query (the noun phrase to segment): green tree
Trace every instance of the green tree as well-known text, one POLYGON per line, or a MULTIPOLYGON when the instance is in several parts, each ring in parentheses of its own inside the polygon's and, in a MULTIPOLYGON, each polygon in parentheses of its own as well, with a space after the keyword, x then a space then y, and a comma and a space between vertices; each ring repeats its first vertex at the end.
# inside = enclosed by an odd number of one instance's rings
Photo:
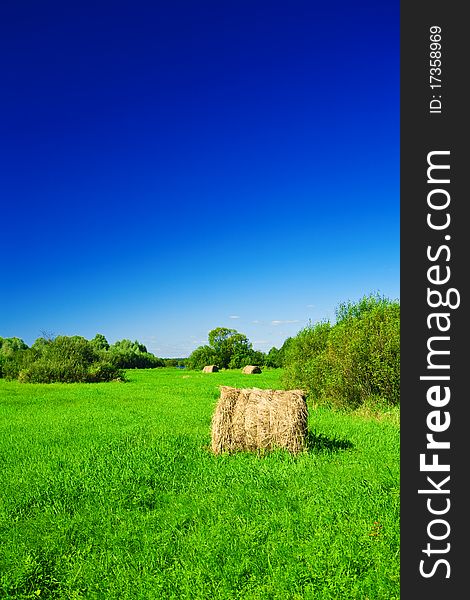
POLYGON ((281 366, 280 350, 276 347, 272 347, 268 352, 266 356, 265 363, 267 367, 278 368, 281 366))
POLYGON ((285 360, 285 356, 288 349, 292 342, 293 338, 289 336, 284 342, 280 348, 272 347, 267 354, 265 360, 265 365, 271 367, 276 368, 280 368, 284 367, 285 360))
POLYGON ((214 349, 207 345, 196 348, 187 359, 186 364, 187 368, 194 370, 201 370, 204 366, 214 364, 220 366, 218 363, 218 358, 216 353, 214 349))
POLYGON ((222 327, 218 327, 210 331, 208 335, 209 347, 211 347, 215 353, 216 357, 216 361, 219 367, 224 368, 228 367, 233 349, 230 339, 239 333, 236 330, 222 327))
POLYGON ((0 377, 15 378, 19 370, 19 364, 23 361, 25 353, 28 348, 24 341, 17 337, 9 338, 0 337, 0 377))
POLYGON ((103 334, 97 333, 90 343, 93 345, 96 350, 108 350, 110 346, 106 338, 103 334))
POLYGON ((136 340, 133 342, 128 339, 123 339, 110 346, 107 353, 112 363, 121 369, 136 368, 153 368, 165 366, 164 360, 147 351, 146 346, 136 340))
POLYGON ((201 346, 195 349, 188 359, 187 364, 188 367, 198 369, 209 364, 215 364, 221 368, 237 368, 258 361, 263 365, 264 355, 256 353, 246 335, 240 333, 236 330, 222 327, 218 327, 210 331, 208 335, 209 345, 201 346))
POLYGON ((255 364, 255 353, 248 345, 244 344, 234 344, 232 351, 230 355, 230 361, 228 365, 229 368, 234 369, 241 368, 247 365, 255 364))
POLYGON ((247 337, 234 329, 219 327, 210 331, 208 335, 209 345, 215 352, 218 366, 222 368, 228 368, 233 358, 233 368, 237 368, 245 357, 249 356, 252 349, 252 346, 247 337))
POLYGON ((17 337, 8 338, 4 338, 0 337, 0 352, 6 355, 10 354, 14 352, 28 349, 27 344, 21 339, 17 337))
POLYGON ((45 346, 53 342, 51 341, 53 340, 41 336, 36 339, 32 345, 31 348, 34 352, 41 352, 45 346))

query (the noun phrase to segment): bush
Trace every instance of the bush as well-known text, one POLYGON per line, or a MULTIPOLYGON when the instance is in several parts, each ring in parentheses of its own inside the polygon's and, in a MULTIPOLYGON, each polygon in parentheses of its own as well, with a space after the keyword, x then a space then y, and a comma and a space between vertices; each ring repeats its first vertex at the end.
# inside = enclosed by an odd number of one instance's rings
POLYGON ((115 380, 120 381, 125 381, 125 377, 122 371, 112 364, 108 362, 99 362, 91 365, 88 369, 87 382, 103 382, 115 380))
POLYGON ((292 338, 284 358, 284 379, 289 387, 296 388, 300 388, 305 390, 316 398, 319 398, 323 393, 326 366, 325 363, 325 354, 328 339, 331 329, 331 325, 327 322, 323 322, 314 326, 310 325, 298 333, 296 337, 292 338))
POLYGON ((22 356, 18 358, 8 374, 9 378, 18 378, 21 382, 41 383, 64 382, 62 383, 108 381, 117 379, 124 380, 121 370, 104 359, 102 353, 95 349, 92 343, 80 336, 69 337, 65 336, 60 336, 52 340, 42 343, 34 344, 32 348, 24 352, 22 356))
POLYGON ((71 361, 54 362, 45 358, 36 361, 26 368, 20 371, 17 379, 22 382, 35 383, 51 383, 55 382, 68 383, 91 383, 111 381, 115 380, 124 381, 125 379, 123 373, 118 369, 109 363, 95 362, 88 366, 71 361))
POLYGON ((304 328, 292 341, 286 353, 285 364, 285 383, 290 387, 299 387, 307 390, 319 403, 328 404, 338 407, 354 408, 369 402, 371 398, 393 405, 399 404, 400 376, 400 312, 398 303, 375 295, 361 298, 357 303, 345 303, 340 305, 336 312, 336 324, 322 323, 304 328))
POLYGON ((68 359, 59 360, 52 358, 42 357, 25 368, 21 369, 18 376, 19 381, 31 383, 44 383, 61 382, 66 383, 79 382, 83 382, 87 380, 87 371, 86 366, 68 359))
POLYGON ((121 340, 110 347, 103 334, 98 334, 90 341, 80 336, 59 336, 53 339, 38 338, 29 349, 23 341, 16 338, 0 338, 0 377, 35 383, 67 382, 98 382, 116 380, 125 380, 122 369, 133 368, 152 368, 164 366, 164 361, 148 352, 146 347, 137 341, 121 340))

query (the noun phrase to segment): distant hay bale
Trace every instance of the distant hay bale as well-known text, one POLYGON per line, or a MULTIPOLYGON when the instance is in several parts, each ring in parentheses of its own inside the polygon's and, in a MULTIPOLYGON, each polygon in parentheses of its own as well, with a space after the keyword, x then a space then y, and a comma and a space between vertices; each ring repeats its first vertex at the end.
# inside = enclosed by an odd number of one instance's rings
POLYGON ((217 365, 208 365, 203 368, 203 372, 205 373, 209 373, 216 372, 219 370, 217 365))
POLYGON ((258 374, 262 372, 260 366, 248 365, 244 367, 242 371, 245 374, 258 374))
POLYGON ((308 413, 304 390, 281 390, 241 389, 224 386, 220 386, 221 393, 212 418, 212 449, 215 454, 223 452, 266 450, 282 448, 294 454, 304 449, 306 444, 308 421, 308 413))

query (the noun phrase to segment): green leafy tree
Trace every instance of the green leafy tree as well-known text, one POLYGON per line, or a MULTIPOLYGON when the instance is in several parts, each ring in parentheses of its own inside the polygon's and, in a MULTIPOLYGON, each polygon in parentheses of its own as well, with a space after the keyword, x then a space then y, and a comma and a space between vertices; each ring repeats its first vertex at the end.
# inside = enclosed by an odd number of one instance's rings
POLYGON ((122 369, 139 368, 153 368, 165 366, 164 360, 148 352, 146 346, 136 340, 133 342, 127 338, 114 343, 109 348, 108 353, 111 363, 122 369))
POLYGON ((217 357, 217 364, 222 368, 226 368, 232 364, 233 368, 237 368, 243 361, 245 357, 249 356, 252 349, 252 346, 247 337, 234 329, 219 327, 209 332, 208 337, 209 345, 214 351, 217 357))
POLYGON ((196 348, 187 360, 187 364, 188 368, 199 369, 208 364, 215 364, 221 368, 239 368, 249 364, 264 365, 264 353, 253 350, 252 345, 247 336, 234 329, 219 327, 210 331, 208 335, 209 344, 196 348))
POLYGON ((280 368, 284 367, 285 360, 285 356, 288 349, 292 342, 293 337, 288 337, 284 342, 281 348, 272 347, 267 354, 265 358, 265 362, 266 366, 276 368, 280 368))
POLYGON ((94 338, 90 342, 96 350, 100 351, 101 350, 108 350, 110 346, 106 338, 103 334, 97 333, 94 338))
POLYGON ((17 337, 7 338, 0 337, 0 377, 4 377, 12 379, 17 377, 21 366, 25 361, 30 351, 26 343, 21 339, 17 337))
POLYGON ((219 367, 224 368, 228 367, 231 359, 231 355, 233 351, 233 343, 230 339, 239 333, 236 330, 222 327, 218 327, 210 331, 208 335, 209 346, 212 348, 216 356, 216 361, 219 367))
POLYGON ((40 353, 46 345, 52 343, 52 340, 41 336, 35 340, 31 347, 32 350, 40 353))
POLYGON ((207 345, 198 347, 194 350, 186 361, 186 365, 188 369, 199 370, 203 368, 204 366, 214 364, 220 366, 218 363, 218 357, 215 351, 212 347, 207 345))
POLYGON ((17 351, 27 350, 28 348, 27 344, 21 339, 17 337, 7 338, 0 338, 0 352, 6 355, 13 353, 17 351))
POLYGON ((277 347, 272 347, 268 352, 265 359, 265 363, 267 367, 278 368, 282 366, 281 362, 280 351, 277 347))
POLYGON ((182 358, 163 358, 164 365, 167 367, 176 367, 180 368, 185 367, 187 360, 188 359, 182 358))
POLYGON ((241 368, 245 366, 250 364, 254 364, 254 358, 255 352, 251 348, 244 344, 235 344, 232 350, 230 357, 230 361, 228 365, 229 368, 234 369, 241 368))

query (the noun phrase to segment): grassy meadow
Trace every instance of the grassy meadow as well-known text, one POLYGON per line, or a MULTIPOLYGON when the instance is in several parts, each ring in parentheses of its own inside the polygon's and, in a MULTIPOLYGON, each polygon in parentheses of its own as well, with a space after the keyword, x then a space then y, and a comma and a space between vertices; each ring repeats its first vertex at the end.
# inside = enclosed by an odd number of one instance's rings
POLYGON ((309 450, 295 458, 282 451, 263 455, 245 454, 214 456, 210 453, 210 423, 220 384, 241 387, 281 388, 281 369, 265 370, 261 375, 244 375, 235 370, 210 374, 169 368, 126 371, 129 381, 94 384, 33 384, 0 380, 0 598, 133 599, 321 600, 326 599, 391 600, 399 598, 399 427, 397 413, 381 415, 333 412, 310 404, 309 450))

